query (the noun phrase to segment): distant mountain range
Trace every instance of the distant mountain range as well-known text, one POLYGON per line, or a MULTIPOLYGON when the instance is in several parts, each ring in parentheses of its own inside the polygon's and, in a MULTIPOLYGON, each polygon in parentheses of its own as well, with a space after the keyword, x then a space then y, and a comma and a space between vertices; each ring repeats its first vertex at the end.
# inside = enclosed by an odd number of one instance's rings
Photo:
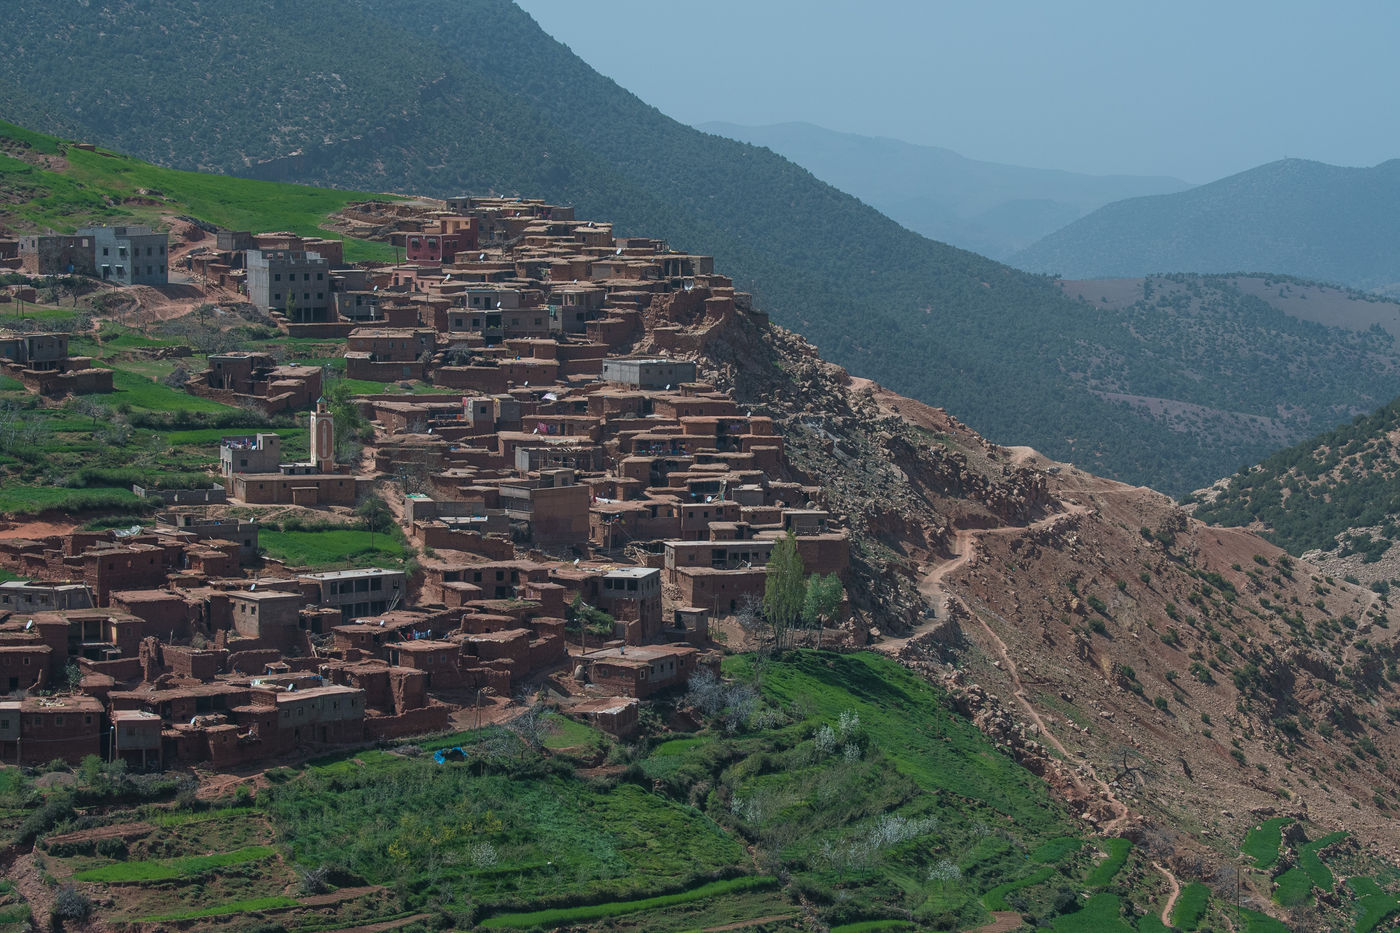
POLYGON ((102 144, 163 165, 348 188, 450 196, 468 192, 539 197, 574 205, 581 216, 610 217, 618 232, 663 237, 673 246, 706 252, 777 321, 816 342, 826 357, 902 393, 940 405, 994 440, 1033 445, 1055 458, 1173 494, 1197 488, 1270 451, 1259 433, 1183 430, 1171 421, 1184 405, 1281 424, 1277 443, 1295 441, 1390 399, 1400 352, 1391 336, 1296 324, 1264 303, 1222 295, 1232 339, 1211 343, 1220 325, 1197 310, 1157 314, 1161 291, 1142 310, 1109 312, 1068 295, 1055 282, 916 234, 772 151, 684 127, 597 73, 507 0, 451 0, 429 5, 407 0, 271 0, 91 0, 86 6, 15 0, 0 39, 0 115, 29 127, 102 144))
POLYGON ((1012 256, 1009 261, 1021 268, 1073 278, 1131 277, 1154 273, 1276 272, 1392 294, 1400 293, 1400 160, 1391 160, 1371 168, 1349 168, 1296 159, 1276 161, 1187 191, 1119 201, 1101 208, 1012 256))
POLYGON ((1100 176, 987 162, 967 158, 949 149, 917 145, 893 139, 842 133, 801 122, 748 127, 720 121, 697 125, 703 131, 765 147, 806 168, 818 178, 857 197, 908 228, 927 237, 1003 260, 1052 232, 1102 206, 1121 199, 1184 191, 1190 183, 1171 177, 1116 175, 1100 176))

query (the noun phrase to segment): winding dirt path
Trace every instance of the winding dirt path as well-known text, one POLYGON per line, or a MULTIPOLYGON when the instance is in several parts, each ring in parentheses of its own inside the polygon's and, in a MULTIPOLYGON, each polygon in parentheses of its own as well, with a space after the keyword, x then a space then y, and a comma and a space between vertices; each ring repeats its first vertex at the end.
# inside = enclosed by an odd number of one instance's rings
MULTIPOLYGON (((951 592, 942 584, 945 576, 967 564, 976 554, 978 542, 987 535, 1018 535, 1050 527, 1071 516, 1091 512, 1090 507, 1076 502, 1060 502, 1065 511, 1055 513, 1024 526, 1006 526, 988 529, 956 529, 954 533, 955 556, 928 571, 917 587, 935 609, 935 617, 916 628, 908 636, 883 642, 877 648, 883 652, 895 655, 912 640, 930 631, 941 622, 939 607, 954 600, 961 604, 969 617, 975 621, 1012 684, 1012 693, 1025 718, 1035 725, 1041 738, 1058 752, 1067 763, 1074 757, 1049 728, 1028 697, 1017 665, 1002 639, 988 623, 983 614, 975 611, 962 596, 951 592)), ((1131 812, 1086 760, 1083 764, 1100 796, 1113 810, 1114 816, 1102 825, 1101 832, 1113 834, 1128 821, 1131 812)), ((1064 773, 1078 793, 1086 798, 1093 796, 1078 775, 1067 768, 1064 773)), ((1035 454, 1028 448, 1014 448, 1013 456, 1024 460, 1035 454)))
POLYGON ((1169 895, 1161 913, 1161 920, 1164 926, 1171 928, 1170 916, 1180 894, 1180 885, 1178 880, 1172 872, 1154 860, 1151 865, 1166 878, 1169 888, 1169 895))

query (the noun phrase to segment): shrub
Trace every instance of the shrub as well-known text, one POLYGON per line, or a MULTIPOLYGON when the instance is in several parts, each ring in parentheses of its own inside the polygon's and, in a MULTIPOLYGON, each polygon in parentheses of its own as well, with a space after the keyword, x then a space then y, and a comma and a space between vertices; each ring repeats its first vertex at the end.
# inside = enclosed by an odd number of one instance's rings
POLYGON ((123 839, 115 837, 108 837, 98 841, 95 848, 97 854, 103 857, 115 860, 124 859, 128 853, 128 847, 123 839))
POLYGON ((56 896, 52 910, 53 917, 60 922, 69 921, 75 922, 84 920, 91 914, 92 908, 91 901, 74 887, 65 885, 56 896))

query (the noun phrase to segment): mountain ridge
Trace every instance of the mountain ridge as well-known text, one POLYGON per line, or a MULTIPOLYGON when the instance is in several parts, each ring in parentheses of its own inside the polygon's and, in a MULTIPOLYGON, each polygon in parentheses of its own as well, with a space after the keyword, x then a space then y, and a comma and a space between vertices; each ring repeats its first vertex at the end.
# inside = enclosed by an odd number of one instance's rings
POLYGON ((1179 193, 1130 199, 1105 206, 1015 254, 1009 261, 1027 270, 1058 273, 1067 278, 1097 278, 1180 272, 1213 273, 1270 271, 1385 293, 1400 281, 1400 264, 1391 258, 1400 233, 1393 209, 1400 204, 1400 159, 1391 159, 1370 167, 1346 167, 1302 159, 1282 159, 1179 193))
POLYGON ((1177 191, 1192 187, 1188 182, 1167 176, 1101 175, 1015 165, 970 158, 948 148, 917 144, 893 138, 832 131, 809 123, 795 122, 753 126, 713 121, 696 125, 698 129, 767 148, 812 171, 819 178, 859 198, 917 233, 1004 261, 1010 254, 1100 206, 1134 195, 1177 191))

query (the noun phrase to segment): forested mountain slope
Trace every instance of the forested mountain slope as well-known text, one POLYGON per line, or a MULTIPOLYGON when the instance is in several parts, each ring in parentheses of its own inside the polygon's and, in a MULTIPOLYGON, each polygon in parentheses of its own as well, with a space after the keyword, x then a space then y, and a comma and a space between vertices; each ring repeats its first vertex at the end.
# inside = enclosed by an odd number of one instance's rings
POLYGON ((1048 236, 1010 259, 1019 268, 1080 278, 1139 276, 1152 273, 1266 271, 1334 282, 1368 290, 1393 291, 1400 280, 1400 160, 1392 160, 1370 168, 1347 168, 1295 158, 1267 164, 1188 191, 1126 200, 1110 204, 1048 236))
POLYGON ((1341 556, 1358 553, 1366 563, 1379 560, 1400 537, 1400 401, 1396 400, 1370 414, 1357 416, 1353 422, 1273 454, 1266 459, 1193 496, 1196 518, 1219 525, 1256 526, 1263 536, 1294 553, 1340 546, 1341 556))
MULTIPOLYGON (((1191 404, 1233 411, 1232 393, 1212 394, 1240 368, 1231 351, 1181 358, 1136 332, 1132 322, 1067 298, 1051 281, 921 237, 766 150, 704 134, 677 123, 596 73, 506 0, 468 0, 428 6, 403 0, 193 2, 110 0, 74 7, 23 0, 14 4, 0 43, 0 114, 27 125, 112 146, 164 164, 347 187, 450 195, 470 191, 537 196, 574 204, 581 214, 614 218, 620 231, 664 236, 674 245, 710 253, 781 322, 812 338, 833 361, 951 410, 996 439, 1028 443, 1114 476, 1178 493, 1195 487, 1268 450, 1253 437, 1181 433, 1148 411, 1113 399, 1088 384, 1111 376, 1118 395, 1158 396, 1157 381, 1195 383, 1191 404)), ((1376 388, 1393 362, 1394 347, 1354 347, 1340 334, 1316 330, 1307 342, 1243 321, 1241 345, 1290 367, 1290 377, 1253 417, 1269 417, 1280 405, 1303 412, 1307 427, 1289 441, 1381 403, 1390 391, 1376 388)), ((712 55, 713 49, 685 49, 677 54, 712 55)))
POLYGON ((805 123, 746 126, 715 122, 698 125, 702 130, 768 148, 811 171, 818 178, 857 197, 915 232, 1002 260, 1074 220, 1106 204, 1126 198, 1180 191, 1191 186, 1178 178, 1119 175, 1099 176, 973 160, 949 149, 833 131, 805 123))

